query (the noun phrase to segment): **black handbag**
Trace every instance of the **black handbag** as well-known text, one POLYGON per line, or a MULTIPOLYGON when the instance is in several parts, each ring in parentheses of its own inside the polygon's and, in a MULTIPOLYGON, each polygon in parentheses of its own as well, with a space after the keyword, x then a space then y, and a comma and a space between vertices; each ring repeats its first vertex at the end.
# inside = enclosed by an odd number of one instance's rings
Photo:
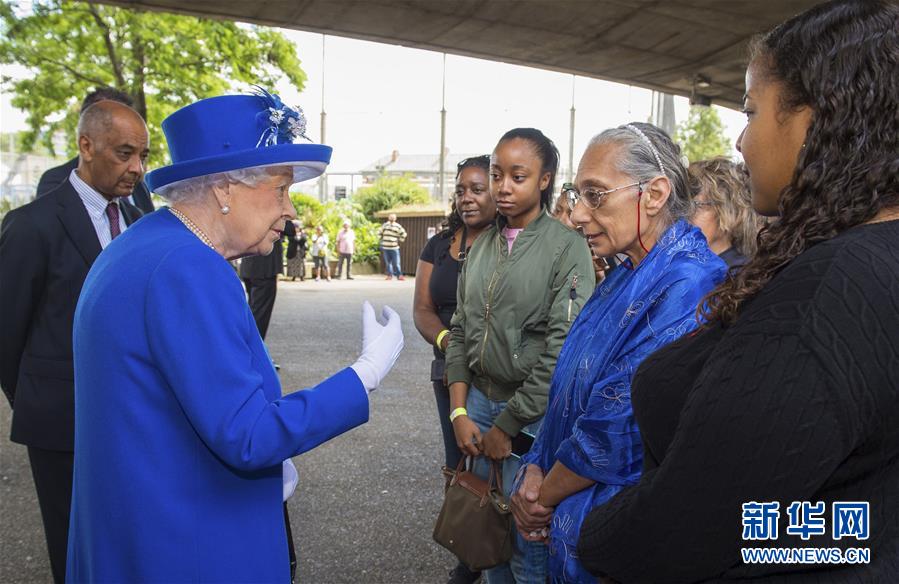
POLYGON ((501 475, 502 471, 499 464, 492 460, 486 481, 465 468, 466 461, 474 461, 469 457, 462 459, 455 470, 444 468, 444 472, 450 479, 445 494, 444 502, 436 522, 433 535, 435 541, 450 551, 469 568, 475 571, 490 568, 509 561, 513 555, 512 521, 510 506, 502 491, 501 475))

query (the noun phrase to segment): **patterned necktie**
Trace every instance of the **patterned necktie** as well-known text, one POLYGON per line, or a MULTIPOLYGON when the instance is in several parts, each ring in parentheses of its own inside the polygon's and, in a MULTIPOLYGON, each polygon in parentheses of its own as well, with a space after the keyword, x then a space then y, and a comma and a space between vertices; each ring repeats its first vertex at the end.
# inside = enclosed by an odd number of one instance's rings
POLYGON ((106 209, 106 214, 109 220, 110 227, 111 239, 115 239, 121 232, 119 221, 119 209, 117 203, 109 203, 106 209))

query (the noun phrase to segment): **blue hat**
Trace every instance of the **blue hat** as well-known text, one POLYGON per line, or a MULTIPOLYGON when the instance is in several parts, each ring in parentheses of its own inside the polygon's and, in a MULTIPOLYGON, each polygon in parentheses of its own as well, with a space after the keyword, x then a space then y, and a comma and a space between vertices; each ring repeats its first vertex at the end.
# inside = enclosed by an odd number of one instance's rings
POLYGON ((289 166, 294 168, 294 183, 314 178, 323 173, 330 160, 332 147, 312 143, 305 135, 305 118, 300 108, 294 109, 284 105, 277 96, 258 88, 256 95, 233 95, 208 98, 179 109, 164 120, 162 124, 172 161, 171 165, 155 169, 146 175, 146 183, 151 191, 185 179, 233 170, 269 166, 289 166), (305 143, 293 143, 296 139, 305 140, 305 143))

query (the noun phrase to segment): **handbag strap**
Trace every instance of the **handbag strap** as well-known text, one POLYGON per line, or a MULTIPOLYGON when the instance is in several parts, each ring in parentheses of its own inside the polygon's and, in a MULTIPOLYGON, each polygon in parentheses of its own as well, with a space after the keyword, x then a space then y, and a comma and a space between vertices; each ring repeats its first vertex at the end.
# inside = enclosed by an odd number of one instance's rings
MULTIPOLYGON (((502 471, 499 463, 490 459, 490 466, 488 471, 487 484, 487 488, 482 499, 482 505, 485 501, 489 493, 495 489, 501 494, 503 494, 502 471)), ((474 458, 470 455, 460 458, 452 478, 449 484, 457 484, 459 475, 464 471, 466 465, 470 460, 469 468, 473 468, 474 458)))
POLYGON ((458 478, 465 468, 466 462, 472 457, 468 456, 464 456, 460 458, 449 484, 455 484, 458 482, 458 478))
MULTIPOLYGON (((495 484, 497 491, 501 494, 503 493, 502 472, 502 468, 501 464, 495 461, 491 460, 491 469, 493 474, 495 478, 495 484)), ((490 490, 490 486, 488 481, 488 493, 490 490)))

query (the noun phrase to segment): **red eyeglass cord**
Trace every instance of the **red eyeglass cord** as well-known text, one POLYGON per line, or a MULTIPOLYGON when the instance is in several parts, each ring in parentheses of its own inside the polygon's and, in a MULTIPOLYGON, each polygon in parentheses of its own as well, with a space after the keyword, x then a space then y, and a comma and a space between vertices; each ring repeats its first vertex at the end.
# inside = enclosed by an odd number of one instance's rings
POLYGON ((640 227, 641 227, 640 201, 643 191, 642 184, 638 187, 637 210, 637 220, 638 240, 641 247, 647 255, 651 252, 647 249, 642 240, 641 231, 640 227))
POLYGON ((649 255, 650 251, 643 243, 641 234, 640 223, 640 202, 643 191, 642 184, 638 186, 637 216, 638 240, 643 250, 649 255))

